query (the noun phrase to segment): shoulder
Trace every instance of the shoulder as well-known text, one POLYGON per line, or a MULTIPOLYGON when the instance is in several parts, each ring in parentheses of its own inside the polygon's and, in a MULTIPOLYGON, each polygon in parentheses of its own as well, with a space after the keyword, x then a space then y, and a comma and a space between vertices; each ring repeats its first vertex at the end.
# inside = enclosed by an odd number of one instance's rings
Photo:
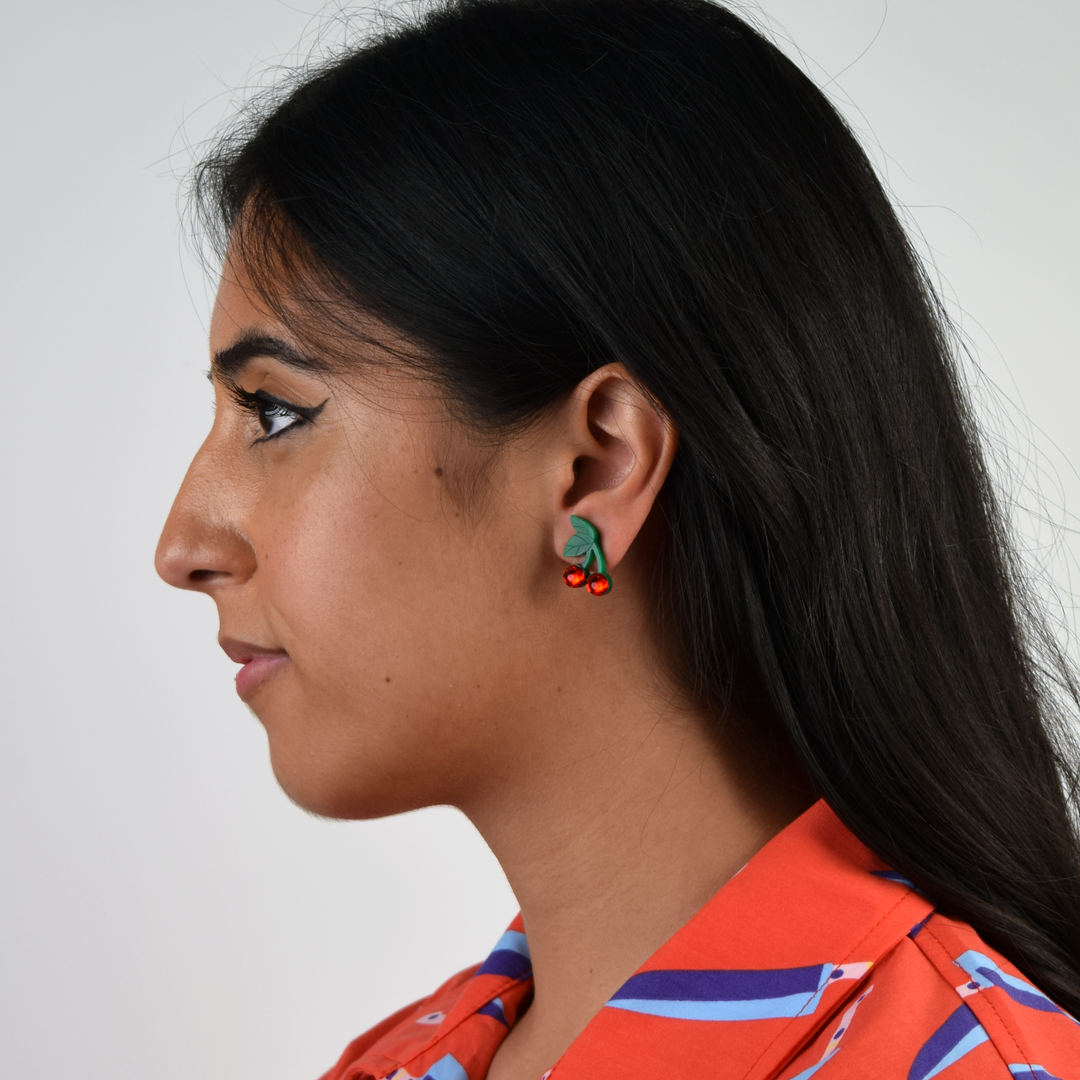
POLYGON ((395 1012, 350 1042, 335 1065, 319 1080, 348 1080, 361 1076, 384 1076, 395 1070, 401 1062, 417 1056, 432 1039, 435 1032, 463 995, 479 965, 475 965, 449 978, 433 993, 395 1012))
POLYGON ((381 1080, 390 1076, 396 1080, 482 1080, 499 1042, 531 1000, 532 988, 531 960, 519 914, 482 964, 466 969, 445 982, 435 993, 398 1011, 350 1043, 335 1066, 321 1080, 381 1080))
POLYGON ((1075 1076, 1080 1056, 1080 1025, 1027 980, 1012 964, 983 941, 970 926, 934 913, 902 939, 872 970, 865 981, 831 1016, 817 1036, 776 1076, 782 1080, 807 1080, 820 1072, 820 1080, 851 1080, 872 1074, 876 1080, 928 1080, 941 1074, 943 1080, 1061 1080, 1075 1076))

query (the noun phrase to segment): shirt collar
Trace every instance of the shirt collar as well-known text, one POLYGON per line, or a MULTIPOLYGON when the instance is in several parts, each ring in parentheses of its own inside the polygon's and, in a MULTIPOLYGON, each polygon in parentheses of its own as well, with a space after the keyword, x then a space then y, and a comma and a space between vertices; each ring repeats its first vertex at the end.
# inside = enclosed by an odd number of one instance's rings
POLYGON ((825 1025, 843 1000, 851 997, 876 963, 933 910, 931 903, 860 843, 821 800, 770 841, 618 990, 557 1064, 555 1080, 600 1080, 608 1074, 629 1080, 636 1074, 655 1080, 714 1073, 717 1061, 725 1062, 725 1076, 770 1076, 825 1025), (613 1070, 609 1055, 618 1046, 619 1066, 613 1070))
MULTIPOLYGON (((933 910, 930 902, 860 843, 821 800, 770 841, 617 991, 555 1065, 552 1080, 684 1080, 687 1075, 713 1074, 721 1061, 726 1075, 768 1077, 821 1030, 843 1000, 852 998, 874 964, 933 910)), ((481 1080, 508 1029, 531 999, 531 964, 519 915, 420 1052, 404 1063, 404 1074, 440 1080, 481 1080)))

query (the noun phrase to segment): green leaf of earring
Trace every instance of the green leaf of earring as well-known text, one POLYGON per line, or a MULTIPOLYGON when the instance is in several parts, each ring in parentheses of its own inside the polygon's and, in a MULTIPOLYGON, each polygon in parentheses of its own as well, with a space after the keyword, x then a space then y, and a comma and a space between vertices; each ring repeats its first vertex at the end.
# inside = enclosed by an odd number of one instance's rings
POLYGON ((576 531, 565 546, 564 557, 576 560, 576 564, 565 568, 563 578, 567 585, 574 588, 585 586, 590 595, 599 596, 609 592, 612 584, 596 527, 586 519, 572 515, 569 520, 576 531), (594 573, 589 574, 589 565, 595 560, 594 573))

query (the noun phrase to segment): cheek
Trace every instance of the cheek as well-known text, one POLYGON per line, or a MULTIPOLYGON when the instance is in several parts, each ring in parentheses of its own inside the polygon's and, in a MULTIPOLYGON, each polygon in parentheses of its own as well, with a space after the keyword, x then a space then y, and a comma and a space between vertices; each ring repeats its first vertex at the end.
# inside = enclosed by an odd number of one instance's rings
POLYGON ((305 483, 281 515, 260 562, 261 590, 277 639, 293 660, 256 705, 268 732, 275 772, 288 793, 305 807, 331 816, 362 817, 457 800, 453 785, 469 782, 475 770, 487 768, 497 706, 494 684, 500 657, 492 643, 509 638, 516 615, 503 594, 513 569, 476 558, 481 545, 440 490, 411 467, 396 471, 410 480, 328 471, 305 483))

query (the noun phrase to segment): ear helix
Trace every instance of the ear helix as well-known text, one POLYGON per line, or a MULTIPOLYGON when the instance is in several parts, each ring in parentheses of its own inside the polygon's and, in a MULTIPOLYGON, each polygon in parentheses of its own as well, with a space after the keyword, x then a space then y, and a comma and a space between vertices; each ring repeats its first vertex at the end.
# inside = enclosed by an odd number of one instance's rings
POLYGON ((565 546, 564 557, 577 560, 575 564, 567 567, 563 573, 564 583, 573 588, 584 586, 591 595, 600 596, 610 591, 612 585, 596 527, 586 519, 571 515, 570 522, 576 531, 565 546), (595 570, 592 574, 588 572, 590 564, 595 561, 595 570))

